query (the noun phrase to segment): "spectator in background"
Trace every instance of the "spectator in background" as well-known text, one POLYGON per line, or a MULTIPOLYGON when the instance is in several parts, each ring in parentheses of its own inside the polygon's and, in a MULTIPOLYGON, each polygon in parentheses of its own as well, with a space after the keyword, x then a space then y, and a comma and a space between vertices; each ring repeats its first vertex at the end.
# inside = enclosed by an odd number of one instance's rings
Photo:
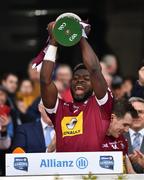
POLYGON ((6 105, 8 94, 7 96, 7 92, 6 89, 2 86, 0 86, 0 174, 3 175, 4 175, 5 169, 5 152, 6 154, 11 144, 11 140, 13 136, 13 124, 11 123, 10 112, 10 107, 6 105))
POLYGON ((16 100, 17 98, 17 104, 18 108, 21 112, 26 113, 27 110, 30 105, 32 105, 33 101, 34 101, 34 97, 32 93, 33 93, 33 86, 32 82, 28 79, 23 79, 25 80, 21 80, 23 81, 21 82, 18 90, 16 100))
POLYGON ((3 75, 1 84, 5 87, 8 93, 8 99, 10 106, 14 108, 16 107, 15 100, 16 91, 18 87, 18 78, 15 74, 11 73, 8 73, 3 75))
POLYGON ((133 121, 133 119, 137 118, 138 116, 137 112, 131 104, 125 99, 121 99, 114 102, 113 108, 111 116, 111 122, 107 132, 107 134, 102 145, 102 150, 105 151, 121 151, 123 152, 124 160, 124 164, 127 165, 123 167, 125 168, 124 170, 128 173, 135 173, 134 171, 127 155, 128 155, 128 144, 127 140, 123 137, 123 133, 126 132, 127 132, 133 121))
POLYGON ((72 73, 71 69, 68 65, 64 64, 62 64, 58 66, 55 72, 55 83, 57 87, 59 94, 59 98, 60 98, 67 102, 72 102, 72 97, 70 89, 70 84, 72 77, 72 73))
POLYGON ((55 131, 52 123, 45 110, 44 106, 40 103, 38 106, 39 111, 41 115, 40 119, 36 119, 34 122, 30 123, 26 123, 18 127, 16 132, 12 147, 12 151, 13 150, 18 147, 20 147, 27 153, 46 152, 46 151, 50 152, 55 151, 55 147, 54 144, 56 143, 55 140, 55 131), (54 148, 51 147, 51 143, 54 145, 52 145, 54 148), (49 147, 50 145, 50 149, 49 147))
POLYGON ((32 95, 33 95, 35 99, 40 96, 40 81, 39 83, 40 78, 40 74, 39 70, 38 72, 36 68, 32 69, 32 63, 31 61, 28 65, 28 76, 31 81, 32 81, 33 85, 33 91, 32 95))
POLYGON ((11 125, 10 126, 11 122, 11 119, 9 115, 10 113, 10 107, 6 105, 7 97, 7 93, 4 87, 0 86, 0 149, 8 149, 10 145, 10 140, 11 142, 10 138, 13 134, 11 125))
POLYGON ((26 113, 29 117, 30 118, 34 121, 36 121, 34 120, 40 118, 40 113, 38 109, 38 105, 40 102, 41 98, 39 96, 38 99, 37 97, 29 108, 28 108, 26 113))
POLYGON ((7 128, 10 122, 10 119, 5 117, 0 117, 0 123, 1 121, 0 125, 1 123, 0 128, 0 175, 5 175, 5 155, 8 151, 11 145, 11 138, 9 134, 8 135, 8 131, 7 129, 9 128, 7 128))
POLYGON ((0 127, 2 126, 3 128, 1 128, 3 132, 4 128, 10 137, 13 137, 13 125, 11 121, 10 112, 11 111, 10 106, 9 106, 6 104, 8 96, 7 91, 3 86, 0 86, 0 127), (5 129, 4 127, 5 125, 5 129))
POLYGON ((133 78, 131 77, 125 77, 123 81, 123 85, 122 85, 125 96, 125 97, 129 99, 131 96, 132 91, 133 87, 133 78))
POLYGON ((17 108, 15 99, 16 97, 16 91, 18 87, 18 78, 15 74, 11 73, 6 73, 8 74, 4 74, 2 78, 2 82, 1 82, 2 84, 5 88, 7 90, 8 96, 7 101, 9 102, 7 102, 11 109, 11 115, 14 127, 14 130, 17 126, 17 125, 21 124, 20 117, 19 119, 19 114, 17 108))
MULTIPOLYGON (((138 119, 135 119, 132 124, 130 130, 129 128, 129 132, 125 133, 125 137, 127 138, 128 142, 128 152, 130 156, 131 159, 133 159, 134 153, 135 150, 139 150, 140 152, 144 153, 144 99, 137 97, 133 97, 129 100, 135 109, 136 110, 137 110, 139 116, 138 119)), ((139 165, 134 162, 132 162, 133 167, 135 171, 135 172, 140 173, 144 173, 144 169, 139 166, 139 165)))
POLYGON ((114 95, 114 96, 116 99, 120 99, 124 97, 125 93, 123 87, 123 79, 119 76, 115 76, 114 78, 113 76, 112 84, 111 88, 112 86, 112 91, 114 95))
POLYGON ((101 60, 106 66, 107 68, 108 73, 113 76, 117 74, 118 68, 118 62, 116 56, 112 54, 107 54, 103 56, 101 60))

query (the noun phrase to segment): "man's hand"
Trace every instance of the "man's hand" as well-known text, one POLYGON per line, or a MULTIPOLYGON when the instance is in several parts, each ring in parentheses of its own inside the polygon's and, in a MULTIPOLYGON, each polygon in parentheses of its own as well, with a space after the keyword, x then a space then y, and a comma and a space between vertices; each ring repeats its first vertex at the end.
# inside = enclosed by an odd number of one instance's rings
POLYGON ((136 163, 137 159, 137 152, 135 150, 133 153, 129 155, 130 160, 134 163, 136 163))
POLYGON ((138 157, 137 162, 140 166, 144 168, 144 154, 139 151, 137 151, 138 157))
POLYGON ((91 26, 92 25, 88 24, 88 20, 84 21, 81 21, 80 24, 83 32, 84 31, 84 32, 83 34, 82 32, 83 37, 85 37, 87 37, 89 34, 91 30, 91 26), (84 36, 84 33, 86 34, 86 36, 84 36))
POLYGON ((51 142, 48 147, 48 151, 46 152, 54 152, 56 149, 56 136, 55 134, 51 142))
POLYGON ((53 35, 53 29, 55 25, 55 21, 51 22, 50 22, 47 27, 48 32, 50 37, 49 42, 49 44, 56 46, 57 46, 57 43, 53 35))
POLYGON ((142 167, 144 168, 144 154, 142 153, 138 150, 137 150, 135 151, 134 152, 134 153, 129 155, 131 161, 138 164, 142 167))
POLYGON ((139 84, 142 86, 144 86, 144 66, 140 68, 138 72, 139 78, 139 84))

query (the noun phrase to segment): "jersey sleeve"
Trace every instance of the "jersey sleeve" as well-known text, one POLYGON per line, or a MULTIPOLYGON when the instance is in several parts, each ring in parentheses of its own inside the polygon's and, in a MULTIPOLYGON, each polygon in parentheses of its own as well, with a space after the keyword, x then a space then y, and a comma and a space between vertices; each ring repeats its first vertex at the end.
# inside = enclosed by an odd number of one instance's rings
POLYGON ((109 118, 107 119, 110 119, 113 106, 113 95, 110 89, 108 87, 108 89, 104 97, 101 99, 100 100, 96 98, 98 105, 99 105, 102 112, 104 114, 109 118))
POLYGON ((47 113, 47 114, 55 126, 55 119, 56 113, 58 109, 58 107, 60 103, 60 99, 58 97, 54 108, 50 109, 46 108, 45 109, 47 113))
POLYGON ((50 114, 56 114, 58 108, 59 102, 60 101, 58 97, 54 108, 51 109, 45 108, 47 113, 50 114))

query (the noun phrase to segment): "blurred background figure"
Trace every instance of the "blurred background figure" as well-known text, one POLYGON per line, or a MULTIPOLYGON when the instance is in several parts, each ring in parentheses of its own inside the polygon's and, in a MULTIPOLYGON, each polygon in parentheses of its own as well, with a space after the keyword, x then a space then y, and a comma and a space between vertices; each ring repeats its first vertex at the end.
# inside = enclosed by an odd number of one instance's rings
POLYGON ((132 91, 133 87, 133 85, 134 81, 132 77, 125 77, 123 81, 123 85, 122 85, 124 93, 126 98, 130 98, 131 96, 132 91))
POLYGON ((108 73, 112 75, 116 75, 118 72, 118 62, 116 56, 112 54, 107 54, 103 56, 101 60, 106 66, 108 73))
POLYGON ((125 93, 123 87, 123 81, 122 77, 118 76, 114 76, 116 77, 113 77, 112 82, 112 86, 111 84, 112 91, 114 95, 114 96, 116 99, 120 99, 124 97, 125 93))
POLYGON ((0 115, 0 175, 5 175, 5 154, 9 152, 9 147, 10 149, 12 139, 9 133, 9 131, 10 119, 8 115, 0 115))
POLYGON ((10 113, 14 127, 14 131, 16 129, 17 125, 21 124, 21 121, 19 117, 19 114, 16 103, 16 93, 18 86, 18 79, 17 75, 16 75, 12 73, 6 73, 8 74, 4 74, 2 78, 1 83, 3 86, 7 91, 7 103, 10 107, 11 109, 11 113, 10 113))
POLYGON ((72 71, 70 67, 71 66, 69 66, 65 64, 60 64, 57 68, 55 72, 55 83, 58 89, 59 95, 60 98, 67 102, 72 102, 72 98, 70 88, 70 83, 72 76, 72 71))
POLYGON ((18 126, 14 139, 12 147, 12 151, 13 150, 18 147, 21 147, 26 153, 47 152, 45 151, 51 152, 55 151, 55 145, 56 141, 55 136, 55 131, 52 123, 45 110, 45 108, 41 102, 38 106, 38 110, 39 110, 41 116, 40 119, 35 119, 35 121, 31 123, 26 123, 22 125, 18 126))
POLYGON ((10 111, 11 111, 10 107, 6 104, 8 95, 7 92, 7 90, 2 86, 0 86, 0 174, 3 175, 4 175, 5 169, 5 153, 7 153, 11 144, 11 142, 13 135, 13 126, 10 115, 10 111))
POLYGON ((8 74, 4 74, 1 81, 1 84, 4 86, 8 93, 8 100, 10 105, 14 107, 16 107, 15 102, 15 97, 18 86, 18 78, 15 74, 11 73, 6 73, 8 74))
POLYGON ((18 90, 16 100, 17 98, 17 103, 18 109, 24 113, 26 113, 27 110, 30 105, 32 105, 33 102, 35 98, 33 95, 33 86, 32 81, 31 81, 28 79, 23 79, 25 80, 21 80, 23 81, 21 82, 18 90))
POLYGON ((28 107, 30 108, 28 108, 26 113, 31 120, 34 121, 36 121, 34 120, 40 118, 40 113, 38 109, 38 104, 40 103, 41 97, 39 97, 35 99, 31 106, 28 107))
MULTIPOLYGON (((130 159, 133 159, 134 153, 135 150, 139 150, 140 152, 144 153, 144 99, 137 97, 131 97, 129 100, 133 107, 137 110, 138 114, 139 117, 136 119, 134 119, 130 129, 129 128, 129 132, 126 133, 125 136, 127 138, 128 142, 128 152, 130 156, 130 159)), ((132 164, 134 169, 136 173, 144 173, 144 169, 141 167, 136 163, 132 161, 132 164)))
POLYGON ((28 69, 27 70, 29 79, 33 84, 33 90, 32 94, 35 99, 40 96, 40 85, 39 81, 40 77, 40 73, 39 70, 38 72, 36 68, 32 69, 32 63, 31 61, 28 65, 28 69))
POLYGON ((6 89, 2 86, 0 86, 0 128, 0 129, 4 130, 1 128, 1 126, 4 128, 3 126, 5 126, 5 130, 8 131, 9 136, 12 137, 13 137, 13 126, 10 115, 10 110, 11 112, 10 106, 7 105, 7 99, 8 97, 6 89))

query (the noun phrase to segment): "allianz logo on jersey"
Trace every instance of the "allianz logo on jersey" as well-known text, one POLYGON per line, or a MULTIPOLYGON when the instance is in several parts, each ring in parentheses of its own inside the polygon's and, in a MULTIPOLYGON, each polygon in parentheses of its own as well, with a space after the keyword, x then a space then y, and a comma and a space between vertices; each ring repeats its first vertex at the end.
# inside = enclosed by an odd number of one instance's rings
POLYGON ((114 160, 113 156, 100 156, 99 163, 100 167, 107 169, 109 169, 113 170, 114 168, 114 160))
POLYGON ((14 160, 14 168, 18 170, 27 171, 28 171, 28 158, 26 157, 15 157, 14 160))
POLYGON ((62 167, 70 168, 77 167, 79 169, 84 169, 88 166, 88 162, 87 158, 83 157, 80 157, 75 160, 65 160, 49 159, 41 159, 40 168, 57 168, 55 167, 60 168, 64 168, 62 167))

